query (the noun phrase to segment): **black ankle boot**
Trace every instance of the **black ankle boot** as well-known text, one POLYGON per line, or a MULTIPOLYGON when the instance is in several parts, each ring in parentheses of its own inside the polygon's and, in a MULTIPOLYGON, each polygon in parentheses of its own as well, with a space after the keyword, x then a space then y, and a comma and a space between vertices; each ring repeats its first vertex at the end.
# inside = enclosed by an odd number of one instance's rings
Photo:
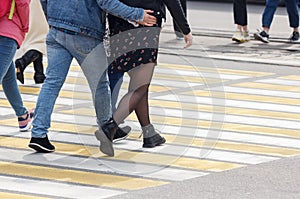
MULTIPOLYGON (((15 65, 18 70, 17 71, 17 78, 23 85, 24 83, 24 71, 27 66, 32 62, 37 61, 35 60, 40 60, 41 64, 38 64, 37 69, 38 67, 38 74, 43 74, 43 69, 44 68, 40 69, 42 65, 42 53, 36 50, 29 50, 20 58, 15 61, 15 65)), ((39 83, 40 82, 42 78, 40 75, 39 79, 39 83)))
POLYGON ((34 80, 36 84, 40 84, 43 83, 46 77, 44 74, 43 65, 42 60, 43 62, 43 57, 42 53, 38 52, 39 54, 39 55, 35 61, 33 63, 34 68, 35 72, 34 76, 34 80))
POLYGON ((95 133, 96 138, 100 141, 100 147, 99 147, 101 152, 109 156, 114 156, 114 151, 113 144, 112 142, 118 128, 118 126, 115 121, 111 118, 110 120, 105 123, 101 126, 103 132, 102 132, 98 130, 95 133))
POLYGON ((142 128, 143 132, 143 147, 146 148, 152 148, 160 145, 165 143, 166 142, 165 138, 160 135, 160 134, 156 132, 152 124, 150 124, 142 128))
POLYGON ((109 119, 106 123, 104 123, 101 127, 102 129, 107 138, 111 141, 113 141, 113 139, 115 135, 118 128, 118 127, 117 123, 112 119, 114 118, 109 119))
POLYGON ((16 75, 17 79, 23 84, 24 84, 24 74, 23 74, 26 67, 21 57, 19 60, 18 58, 15 62, 15 67, 17 68, 17 72, 16 75))

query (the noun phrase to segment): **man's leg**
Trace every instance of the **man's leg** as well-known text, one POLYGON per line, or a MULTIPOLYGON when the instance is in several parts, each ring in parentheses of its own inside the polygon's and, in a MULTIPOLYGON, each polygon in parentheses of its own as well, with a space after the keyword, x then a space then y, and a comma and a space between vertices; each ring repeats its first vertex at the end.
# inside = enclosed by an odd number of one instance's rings
POLYGON ((33 122, 32 135, 32 139, 29 146, 40 152, 50 152, 54 151, 54 146, 53 148, 43 138, 48 140, 47 135, 48 129, 50 128, 51 116, 57 98, 66 77, 73 57, 72 56, 65 47, 61 45, 65 41, 64 37, 65 33, 55 30, 51 29, 47 37, 47 44, 48 66, 46 72, 46 79, 43 85, 39 94, 35 111, 35 117, 33 122), (49 151, 44 151, 45 149, 49 148, 49 151), (44 143, 35 143, 40 141, 44 143), (43 144, 48 145, 43 147, 43 144))
POLYGON ((110 93, 108 77, 107 72, 107 63, 106 54, 103 45, 100 41, 94 41, 94 38, 84 36, 80 36, 80 42, 84 42, 85 46, 87 46, 87 49, 91 49, 88 53, 88 51, 84 52, 77 49, 77 52, 73 52, 75 57, 79 63, 85 76, 87 80, 92 93, 93 103, 95 108, 99 129, 101 129, 101 125, 105 122, 110 118, 112 114, 111 107, 111 93, 110 93))

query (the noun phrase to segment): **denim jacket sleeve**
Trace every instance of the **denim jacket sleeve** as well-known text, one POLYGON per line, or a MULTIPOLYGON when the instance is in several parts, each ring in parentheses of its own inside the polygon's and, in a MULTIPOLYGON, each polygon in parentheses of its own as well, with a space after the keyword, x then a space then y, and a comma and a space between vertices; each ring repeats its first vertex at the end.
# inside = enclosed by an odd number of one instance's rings
POLYGON ((138 21, 143 21, 144 15, 144 10, 140 8, 136 8, 130 7, 124 4, 118 0, 97 0, 98 5, 105 11, 109 13, 118 17, 120 17, 127 20, 138 21))

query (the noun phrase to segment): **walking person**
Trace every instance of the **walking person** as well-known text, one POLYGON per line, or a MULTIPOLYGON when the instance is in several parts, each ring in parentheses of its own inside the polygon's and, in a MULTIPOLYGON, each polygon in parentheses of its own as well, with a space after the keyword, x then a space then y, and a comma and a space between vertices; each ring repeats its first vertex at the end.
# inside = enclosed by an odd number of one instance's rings
POLYGON ((45 78, 43 62, 43 54, 46 54, 46 36, 49 30, 47 22, 42 8, 39 0, 31 0, 30 5, 30 17, 29 30, 21 47, 17 50, 16 54, 17 60, 16 58, 15 64, 17 71, 17 79, 24 85, 24 71, 29 64, 33 62, 33 65, 35 73, 33 78, 36 84, 43 83, 45 78))
POLYGON ((110 62, 109 71, 111 73, 127 72, 130 78, 128 92, 122 97, 116 110, 108 121, 102 125, 102 131, 96 131, 95 134, 100 143, 100 151, 109 156, 114 156, 114 151, 112 142, 118 126, 131 112, 135 111, 142 129, 143 141, 143 147, 154 147, 167 142, 154 128, 150 121, 149 115, 148 92, 154 70, 157 60, 159 37, 161 30, 162 19, 165 18, 164 3, 169 10, 172 16, 176 21, 184 35, 186 43, 186 48, 192 45, 192 33, 179 1, 179 0, 162 0, 157 1, 149 0, 134 1, 126 0, 121 1, 130 6, 134 6, 154 10, 154 14, 158 20, 156 24, 152 27, 145 27, 141 25, 136 25, 110 15, 108 17, 110 31, 112 38, 110 41, 111 49, 112 62, 110 62))
MULTIPOLYGON (((258 29, 256 33, 254 33, 254 38, 265 43, 269 43, 269 32, 273 19, 276 10, 278 6, 280 0, 266 0, 266 4, 262 17, 262 28, 258 29)), ((289 24, 293 31, 289 39, 290 42, 295 42, 299 40, 299 7, 298 9, 299 0, 285 0, 286 7, 288 15, 289 20, 289 24)))
POLYGON ((107 61, 103 41, 105 30, 105 16, 104 11, 111 13, 123 18, 145 24, 153 25, 156 21, 155 17, 148 15, 152 11, 129 7, 121 3, 117 0, 92 0, 70 1, 53 0, 49 1, 45 0, 41 0, 43 8, 47 18, 50 29, 46 39, 47 45, 48 66, 46 70, 46 78, 39 94, 35 111, 35 117, 33 122, 32 135, 29 146, 38 152, 52 152, 56 149, 50 142, 47 136, 48 130, 50 128, 51 116, 55 102, 64 83, 73 58, 77 60, 88 82, 91 91, 96 113, 97 121, 99 128, 111 116, 110 93, 107 76, 107 61))
POLYGON ((234 22, 236 25, 236 31, 232 37, 232 40, 241 43, 250 41, 250 37, 248 27, 247 11, 246 0, 234 0, 233 7, 234 22))
POLYGON ((15 74, 15 66, 13 60, 13 58, 16 52, 17 48, 19 48, 24 40, 24 37, 27 31, 28 33, 29 19, 29 4, 30 0, 8 0, 5 2, 0 2, 1 9, 5 9, 1 14, 0 21, 0 83, 7 98, 15 113, 18 118, 19 128, 20 131, 26 131, 30 129, 33 116, 33 110, 29 110, 24 107, 22 98, 19 91, 15 74), (5 10, 6 6, 10 5, 5 10), (11 10, 11 6, 13 7, 11 10))

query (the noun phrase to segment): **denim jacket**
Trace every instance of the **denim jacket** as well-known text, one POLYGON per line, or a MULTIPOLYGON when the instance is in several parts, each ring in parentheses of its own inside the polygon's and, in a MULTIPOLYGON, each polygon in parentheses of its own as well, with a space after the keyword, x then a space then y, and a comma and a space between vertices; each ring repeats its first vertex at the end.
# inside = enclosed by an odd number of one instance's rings
POLYGON ((142 21, 144 17, 144 10, 140 8, 136 8, 130 7, 122 3, 117 0, 55 0, 40 0, 44 11, 48 21, 49 25, 58 28, 62 28, 102 40, 105 32, 105 18, 104 11, 127 20, 142 21))

